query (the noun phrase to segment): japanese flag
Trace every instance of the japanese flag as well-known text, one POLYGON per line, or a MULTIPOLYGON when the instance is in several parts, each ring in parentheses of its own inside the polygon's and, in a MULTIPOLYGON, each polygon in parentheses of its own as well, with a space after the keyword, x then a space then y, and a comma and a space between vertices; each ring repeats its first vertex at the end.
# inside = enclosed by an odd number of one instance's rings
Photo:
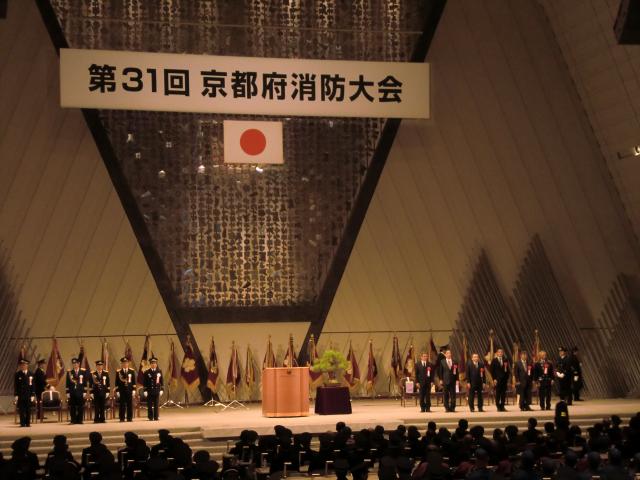
POLYGON ((284 164, 283 153, 283 143, 282 122, 254 121, 235 121, 225 120, 223 124, 224 134, 224 163, 274 164, 284 164))

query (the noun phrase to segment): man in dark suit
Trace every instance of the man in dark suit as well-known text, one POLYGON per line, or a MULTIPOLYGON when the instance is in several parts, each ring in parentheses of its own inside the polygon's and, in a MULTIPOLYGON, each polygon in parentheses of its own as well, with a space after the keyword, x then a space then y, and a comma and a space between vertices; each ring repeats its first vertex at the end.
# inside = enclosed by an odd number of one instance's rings
POLYGON ((428 355, 426 352, 422 352, 421 357, 416 366, 416 378, 419 386, 420 396, 420 402, 421 412, 430 412, 430 402, 431 387, 434 377, 434 369, 429 361, 428 355))
POLYGON ((573 401, 584 401, 580 397, 581 390, 584 386, 584 383, 582 371, 582 365, 578 355, 579 351, 577 346, 574 346, 570 357, 571 359, 574 373, 572 387, 573 385, 573 401))
POLYGON ((119 416, 120 422, 124 422, 126 413, 126 420, 131 423, 133 416, 133 396, 135 395, 136 381, 136 373, 133 369, 129 368, 129 361, 127 357, 120 358, 121 368, 116 371, 116 395, 119 401, 119 416))
POLYGON ((555 374, 558 380, 558 390, 560 399, 565 401, 568 405, 572 405, 573 394, 572 387, 574 372, 572 359, 567 354, 567 348, 562 346, 559 349, 559 357, 556 363, 555 374))
POLYGON ((14 376, 14 390, 15 402, 19 411, 20 427, 30 427, 31 406, 35 401, 34 379, 33 375, 28 369, 29 362, 23 358, 19 363, 19 369, 14 376))
POLYGON ((443 399, 446 412, 454 412, 456 404, 456 392, 458 383, 459 369, 458 363, 452 359, 452 354, 450 349, 448 349, 444 352, 445 358, 441 360, 440 369, 441 374, 440 381, 443 388, 443 399))
POLYGON ((486 378, 485 367, 478 354, 474 353, 467 365, 468 391, 468 400, 470 411, 474 412, 474 400, 477 393, 477 403, 478 409, 481 413, 483 410, 483 389, 486 382, 486 378))
POLYGON ((490 367, 495 391, 495 402, 498 411, 506 411, 505 405, 507 385, 510 377, 511 367, 510 369, 509 361, 505 358, 503 349, 500 348, 496 350, 496 355, 492 362, 490 367))
POLYGON ((532 385, 534 378, 533 365, 528 362, 527 357, 527 352, 523 350, 520 354, 520 360, 515 365, 516 391, 520 398, 519 401, 519 406, 521 411, 530 411, 532 385))
POLYGON ((552 363, 547 359, 547 355, 545 351, 540 351, 538 355, 539 359, 536 363, 534 371, 534 377, 538 383, 540 407, 541 410, 550 410, 551 400, 551 392, 554 376, 552 363))
POLYGON ((105 423, 105 405, 110 393, 110 380, 109 373, 104 370, 104 363, 101 359, 96 362, 96 370, 91 375, 91 387, 94 406, 95 410, 94 417, 94 423, 105 423))
POLYGON ((157 421, 159 418, 159 398, 163 393, 164 384, 163 375, 158 366, 158 359, 153 356, 150 360, 150 367, 144 373, 144 394, 146 398, 148 411, 148 419, 152 421, 157 421))
POLYGON ((34 388, 36 400, 36 410, 37 418, 41 420, 43 419, 43 414, 41 406, 42 400, 42 395, 45 390, 47 385, 45 367, 46 363, 46 359, 39 359, 37 363, 37 367, 34 373, 34 388))
POLYGON ((66 380, 66 391, 69 409, 70 421, 71 424, 83 424, 83 410, 86 394, 86 388, 90 380, 88 372, 80 367, 78 358, 72 358, 72 369, 67 371, 66 380))

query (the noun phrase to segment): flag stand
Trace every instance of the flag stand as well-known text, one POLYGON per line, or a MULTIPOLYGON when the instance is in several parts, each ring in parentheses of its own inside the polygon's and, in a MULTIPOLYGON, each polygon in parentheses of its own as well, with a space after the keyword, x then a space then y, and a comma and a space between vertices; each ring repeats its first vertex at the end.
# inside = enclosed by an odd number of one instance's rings
POLYGON ((243 408, 248 409, 248 407, 241 402, 236 399, 236 386, 237 385, 233 384, 232 389, 233 395, 233 399, 225 405, 226 404, 222 404, 220 405, 224 405, 222 411, 226 410, 228 408, 234 409, 239 408, 243 408))
POLYGON ((204 403, 203 406, 208 407, 220 407, 224 410, 229 407, 229 405, 214 399, 214 393, 212 390, 211 393, 212 395, 210 400, 204 403))
POLYGON ((167 400, 158 408, 169 408, 174 407, 182 409, 185 408, 178 402, 174 402, 170 397, 170 393, 171 389, 170 385, 167 385, 167 400))

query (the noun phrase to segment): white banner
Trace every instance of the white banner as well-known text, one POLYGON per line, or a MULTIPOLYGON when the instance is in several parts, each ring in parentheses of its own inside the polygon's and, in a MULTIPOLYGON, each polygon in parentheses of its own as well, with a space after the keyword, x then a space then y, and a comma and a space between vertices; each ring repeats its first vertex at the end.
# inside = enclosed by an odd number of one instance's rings
POLYGON ((429 118, 429 65, 425 63, 378 62, 214 56, 77 49, 60 49, 61 107, 267 115, 304 116, 408 118, 429 118))

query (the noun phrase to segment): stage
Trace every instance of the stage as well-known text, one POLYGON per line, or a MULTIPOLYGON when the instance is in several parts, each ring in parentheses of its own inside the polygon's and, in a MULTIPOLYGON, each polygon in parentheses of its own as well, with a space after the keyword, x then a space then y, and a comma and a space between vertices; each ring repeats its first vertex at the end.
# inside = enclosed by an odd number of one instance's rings
MULTIPOLYGON (((237 438, 243 429, 254 429, 260 434, 272 433, 274 424, 285 425, 295 433, 308 432, 315 434, 334 429, 336 422, 343 421, 356 430, 382 425, 388 430, 396 428, 398 424, 417 425, 423 431, 427 422, 433 420, 440 426, 454 427, 460 418, 467 418, 471 425, 479 423, 487 427, 503 426, 510 424, 524 426, 529 417, 535 416, 541 423, 553 419, 554 410, 544 411, 520 412, 516 405, 507 405, 508 412, 498 413, 493 405, 487 406, 484 412, 471 412, 465 407, 458 407, 455 413, 446 413, 442 406, 434 407, 430 413, 421 413, 411 400, 404 408, 398 399, 358 399, 352 401, 353 414, 349 415, 314 415, 312 405, 308 417, 272 418, 262 417, 260 403, 248 404, 246 408, 228 409, 224 411, 214 407, 193 406, 182 409, 162 409, 160 421, 151 422, 146 419, 146 411, 141 411, 142 417, 134 419, 133 423, 121 423, 116 420, 110 420, 105 424, 97 425, 89 422, 79 425, 53 422, 54 415, 49 413, 49 419, 44 423, 33 424, 30 428, 20 428, 16 425, 12 414, 0 416, 0 447, 6 455, 8 445, 13 439, 26 435, 36 438, 50 438, 57 434, 64 434, 70 437, 86 438, 89 432, 99 430, 104 436, 115 437, 129 430, 153 437, 160 428, 189 433, 189 437, 216 440, 237 438)), ((640 400, 615 399, 611 400, 590 400, 570 406, 570 414, 572 422, 582 425, 589 425, 613 414, 619 414, 625 421, 640 410, 640 400)))

